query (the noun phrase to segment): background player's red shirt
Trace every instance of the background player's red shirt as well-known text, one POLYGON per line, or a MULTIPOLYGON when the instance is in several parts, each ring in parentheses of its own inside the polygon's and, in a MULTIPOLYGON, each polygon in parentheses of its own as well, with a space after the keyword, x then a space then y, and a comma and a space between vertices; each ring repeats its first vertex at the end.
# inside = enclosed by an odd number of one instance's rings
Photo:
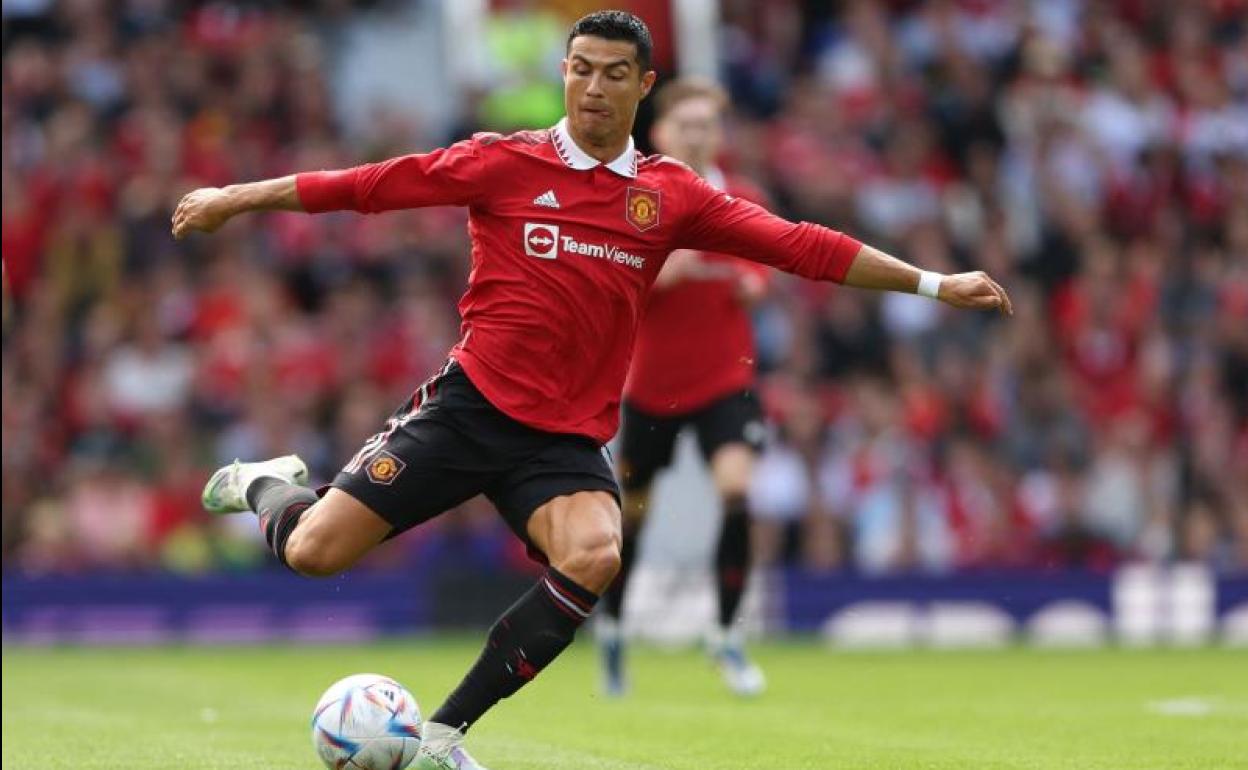
POLYGON ((425 206, 452 205, 468 206, 472 266, 467 290, 460 301, 462 336, 452 353, 484 396, 502 412, 523 423, 548 432, 580 434, 605 443, 617 430, 619 402, 645 297, 666 256, 677 247, 731 253, 810 278, 841 281, 861 245, 855 239, 811 223, 789 223, 754 204, 716 190, 682 164, 660 156, 642 157, 632 146, 609 164, 600 164, 573 144, 563 122, 550 130, 523 132, 506 137, 486 133, 424 155, 411 155, 340 171, 301 174, 296 178, 301 202, 308 212, 350 209, 368 213, 425 206))
MULTIPOLYGON (((752 387, 755 375, 753 334, 749 313, 741 297, 742 280, 766 281, 766 267, 725 254, 704 252, 698 257, 707 268, 707 274, 683 279, 669 287, 656 286, 651 292, 644 309, 623 397, 636 409, 658 417, 685 414, 698 409, 723 396, 752 387)), ((733 196, 764 204, 765 194, 744 180, 707 176, 709 182, 733 196)))

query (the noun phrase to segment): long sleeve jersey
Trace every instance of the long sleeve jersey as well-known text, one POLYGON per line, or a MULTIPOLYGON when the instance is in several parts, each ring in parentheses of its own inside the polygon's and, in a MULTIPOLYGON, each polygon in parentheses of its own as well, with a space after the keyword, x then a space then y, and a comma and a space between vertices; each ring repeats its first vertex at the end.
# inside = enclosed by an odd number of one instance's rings
POLYGON ((460 300, 461 336, 451 353, 486 399, 511 418, 542 431, 586 436, 605 444, 618 428, 619 402, 647 294, 668 253, 681 248, 731 254, 812 279, 842 281, 861 244, 847 235, 814 224, 789 222, 750 202, 713 188, 685 165, 662 156, 642 156, 631 144, 621 156, 604 165, 579 149, 562 122, 551 129, 509 135, 479 134, 449 147, 339 171, 298 174, 297 191, 306 212, 353 210, 366 213, 439 205, 467 206, 472 259, 467 289, 460 300))

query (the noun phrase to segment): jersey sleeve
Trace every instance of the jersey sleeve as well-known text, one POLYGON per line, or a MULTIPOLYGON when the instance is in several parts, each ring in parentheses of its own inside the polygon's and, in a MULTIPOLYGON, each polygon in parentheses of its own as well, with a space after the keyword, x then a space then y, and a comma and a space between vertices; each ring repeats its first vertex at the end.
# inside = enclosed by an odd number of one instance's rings
MULTIPOLYGON (((725 191, 732 196, 757 204, 765 209, 773 208, 774 203, 766 191, 743 177, 733 177, 729 179, 725 191)), ((760 288, 765 290, 771 283, 771 270, 767 265, 753 261, 737 259, 733 264, 741 280, 756 283, 760 288)))
POLYGON ((691 248, 730 254, 807 278, 842 282, 862 244, 846 234, 812 223, 794 223, 773 214, 753 202, 718 191, 690 171, 686 177, 683 192, 689 203, 675 236, 674 248, 691 248))
POLYGON ((486 156, 481 142, 475 137, 425 154, 413 154, 341 170, 301 173, 296 176, 297 191, 305 212, 316 213, 339 210, 351 210, 366 213, 434 206, 466 206, 479 203, 489 188, 486 156))

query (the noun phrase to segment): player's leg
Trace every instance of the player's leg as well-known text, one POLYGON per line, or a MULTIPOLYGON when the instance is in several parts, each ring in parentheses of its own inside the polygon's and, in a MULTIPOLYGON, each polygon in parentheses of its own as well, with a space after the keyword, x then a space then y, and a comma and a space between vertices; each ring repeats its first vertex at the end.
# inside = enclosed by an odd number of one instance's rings
POLYGON ((488 494, 507 522, 550 565, 532 588, 502 614, 490 630, 487 643, 467 675, 425 725, 424 739, 415 768, 439 770, 460 770, 470 767, 460 747, 464 732, 500 699, 510 696, 530 681, 567 647, 617 573, 620 560, 620 513, 616 481, 602 453, 587 440, 561 436, 500 481, 488 494))
POLYGON ((307 576, 321 576, 335 574, 349 567, 390 532, 393 527, 366 506, 339 490, 332 490, 322 499, 310 488, 306 487, 307 469, 300 457, 292 455, 255 463, 236 462, 218 470, 207 483, 202 494, 203 507, 215 513, 257 512, 261 530, 270 549, 280 561, 294 571, 307 576))
POLYGON ((748 498, 755 460, 765 434, 760 411, 752 393, 737 393, 720 400, 699 413, 696 419, 701 447, 708 460, 723 512, 714 565, 718 604, 718 628, 712 639, 712 651, 730 688, 740 695, 759 695, 766 685, 761 670, 745 656, 742 632, 736 622, 749 575, 751 554, 751 519, 748 498))
POLYGON ((510 696, 533 678, 567 646, 619 569, 619 509, 611 493, 594 490, 558 497, 537 508, 528 522, 529 541, 546 555, 550 565, 535 585, 503 614, 490 630, 489 640, 475 666, 430 720, 465 731, 500 699, 510 696))
POLYGON ((295 572, 309 577, 330 576, 349 568, 381 541, 456 505, 481 491, 485 474, 462 473, 446 466, 447 460, 476 451, 474 446, 465 446, 460 433, 440 422, 423 419, 430 410, 454 405, 443 403, 460 395, 449 363, 391 416, 382 431, 370 438, 337 476, 323 498, 306 486, 307 470, 301 459, 293 455, 259 463, 235 463, 217 471, 206 485, 202 496, 205 509, 220 513, 255 510, 267 543, 277 558, 295 572))
POLYGON ((621 563, 618 574, 603 596, 595 629, 603 671, 603 688, 608 695, 619 696, 627 691, 625 664, 626 644, 621 622, 623 606, 649 504, 653 478, 659 470, 670 464, 676 437, 683 423, 681 418, 656 418, 635 409, 626 402, 623 409, 618 470, 623 489, 621 563))
POLYGON ((715 557, 715 571, 718 594, 718 621, 721 628, 728 629, 736 620, 749 571, 751 522, 748 501, 749 486, 755 459, 755 449, 742 442, 734 441, 716 449, 710 460, 711 473, 722 504, 723 513, 715 557))
POLYGON ((622 611, 649 502, 650 484, 624 491, 622 510, 620 568, 615 578, 602 596, 598 616, 594 625, 594 635, 599 651, 602 690, 608 697, 621 697, 628 691, 628 677, 626 667, 627 644, 622 621, 622 611))
MULTIPOLYGON (((349 568, 369 551, 389 536, 394 529, 394 525, 341 489, 330 488, 324 497, 305 511, 288 537, 282 550, 284 561, 293 571, 308 577, 323 577, 335 575, 349 568)), ((268 490, 260 495, 259 505, 264 509, 266 495, 272 495, 274 490, 268 490)))

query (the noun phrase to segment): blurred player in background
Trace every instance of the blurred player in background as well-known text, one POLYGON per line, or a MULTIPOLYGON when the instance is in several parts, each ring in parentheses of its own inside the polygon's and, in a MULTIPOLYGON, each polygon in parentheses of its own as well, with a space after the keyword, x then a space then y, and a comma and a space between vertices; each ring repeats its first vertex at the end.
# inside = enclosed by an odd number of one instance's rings
MULTIPOLYGON (((753 338, 748 308, 765 292, 766 267, 725 254, 680 250, 669 256, 647 300, 624 393, 619 469, 624 495, 620 573, 604 597, 596 631, 602 651, 606 692, 618 696, 626 690, 625 645, 620 618, 655 475, 671 463, 677 435, 685 426, 693 426, 722 504, 723 517, 714 560, 719 622, 707 645, 731 691, 741 695, 758 695, 766 686, 761 670, 746 658, 742 636, 735 622, 747 579, 750 556, 750 521, 747 496, 755 456, 765 435, 761 412, 753 390, 755 375, 753 338)), ((723 142, 722 116, 728 96, 715 82, 683 78, 667 84, 656 94, 653 139, 656 150, 686 164, 714 187, 736 197, 764 204, 764 193, 744 180, 728 177, 715 165, 723 142)))
POLYGON ((427 206, 458 205, 468 207, 472 268, 460 306, 463 333, 446 361, 356 454, 321 495, 307 486, 307 468, 297 456, 226 466, 213 475, 202 493, 206 509, 222 513, 254 511, 275 557, 301 575, 329 576, 349 568, 377 544, 483 493, 536 556, 549 565, 535 585, 498 619, 476 664, 424 726, 415 766, 424 770, 472 770, 480 767, 462 747, 464 732, 501 699, 516 693, 566 648, 618 571, 620 563, 619 489, 601 447, 618 429, 620 401, 644 301, 667 256, 679 247, 734 253, 802 276, 873 289, 923 293, 957 307, 1010 310, 1007 294, 982 272, 942 276, 924 272, 833 230, 807 223, 794 224, 710 186, 683 164, 637 153, 631 135, 638 105, 654 85, 649 31, 640 18, 606 10, 581 18, 569 33, 564 68, 566 118, 549 130, 477 135, 447 148, 338 171, 309 173, 188 193, 173 214, 173 235, 214 231, 235 215, 261 210, 378 212, 427 206))

